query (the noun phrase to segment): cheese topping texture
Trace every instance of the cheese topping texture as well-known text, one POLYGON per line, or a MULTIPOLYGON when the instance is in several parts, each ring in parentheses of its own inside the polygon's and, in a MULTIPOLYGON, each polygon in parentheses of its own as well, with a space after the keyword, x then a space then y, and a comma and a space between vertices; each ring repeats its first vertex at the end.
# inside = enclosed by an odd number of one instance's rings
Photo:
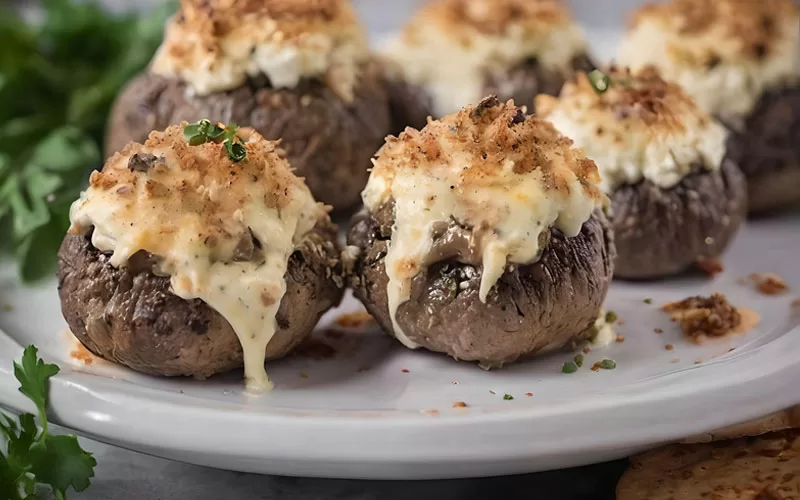
POLYGON ((540 116, 552 122, 559 131, 574 140, 597 165, 602 179, 601 187, 609 195, 622 184, 634 184, 646 178, 662 188, 672 188, 691 172, 693 163, 715 171, 722 163, 726 148, 727 130, 696 105, 695 101, 676 84, 665 82, 654 67, 647 67, 641 71, 633 73, 613 68, 605 73, 610 79, 610 88, 601 94, 596 91, 586 74, 580 73, 562 89, 560 98, 542 95, 536 98, 536 109, 540 116))
POLYGON ((342 99, 350 101, 361 69, 369 56, 367 38, 355 15, 349 0, 182 0, 179 11, 166 27, 164 41, 151 64, 151 72, 184 80, 195 93, 202 95, 233 89, 245 83, 248 77, 266 75, 274 88, 294 88, 305 78, 323 79, 342 99))
POLYGON ((101 251, 111 253, 110 265, 123 267, 137 252, 148 252, 157 258, 156 273, 170 276, 173 293, 185 299, 201 299, 228 321, 240 340, 244 354, 245 373, 248 390, 261 391, 271 388, 264 366, 267 345, 276 332, 276 314, 286 289, 285 278, 289 257, 321 218, 327 217, 326 207, 315 202, 303 181, 295 176, 272 142, 249 130, 240 131, 248 157, 238 164, 230 161, 222 144, 189 145, 183 135, 182 126, 172 126, 164 132, 153 132, 143 145, 132 143, 109 159, 102 172, 92 173, 89 189, 71 207, 71 233, 86 234, 92 230, 92 244, 101 251))
POLYGON ((658 66, 666 80, 677 82, 687 90, 707 112, 726 118, 737 119, 748 115, 765 91, 796 83, 800 62, 800 35, 798 6, 790 0, 672 0, 665 4, 649 5, 638 11, 620 49, 619 63, 637 70, 649 64, 658 66))
POLYGON ((386 48, 385 55, 397 73, 408 82, 424 87, 432 97, 436 115, 441 116, 456 112, 466 105, 476 103, 484 97, 485 77, 488 72, 506 72, 527 60, 535 59, 547 69, 556 72, 566 72, 570 70, 572 60, 587 50, 583 31, 576 25, 563 2, 556 0, 435 0, 421 10, 386 48))
POLYGON ((577 235, 594 210, 606 202, 598 187, 599 177, 595 164, 572 147, 572 141, 558 133, 552 125, 535 117, 528 117, 511 102, 503 104, 494 98, 487 98, 475 107, 470 106, 439 121, 430 121, 422 131, 407 129, 397 138, 391 136, 377 155, 369 182, 363 194, 365 205, 373 214, 386 203, 394 203, 395 222, 385 264, 389 282, 387 293, 395 334, 409 348, 419 347, 404 335, 396 320, 397 307, 409 299, 412 279, 426 267, 436 227, 455 221, 472 231, 482 259, 482 274, 479 297, 484 302, 508 264, 530 264, 538 258, 541 250, 540 239, 554 226, 569 236, 577 235))

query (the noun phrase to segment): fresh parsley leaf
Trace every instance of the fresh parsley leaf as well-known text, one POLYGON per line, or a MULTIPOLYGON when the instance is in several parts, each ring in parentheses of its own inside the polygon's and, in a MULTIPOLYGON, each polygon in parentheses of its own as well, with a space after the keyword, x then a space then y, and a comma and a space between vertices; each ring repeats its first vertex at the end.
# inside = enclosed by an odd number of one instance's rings
POLYGON ((30 346, 24 351, 21 363, 14 362, 14 375, 20 383, 20 390, 36 405, 42 427, 41 431, 37 428, 34 414, 22 414, 18 423, 0 411, 0 435, 7 444, 7 454, 0 453, 0 498, 12 500, 34 500, 37 484, 50 486, 56 499, 65 499, 68 490, 83 491, 89 486, 96 464, 93 455, 82 449, 76 437, 71 435, 52 435, 48 433, 46 414, 49 379, 60 371, 56 365, 46 363, 39 358, 36 347, 30 346))
POLYGON ((45 417, 46 413, 47 395, 49 384, 49 379, 59 372, 59 368, 53 364, 48 364, 38 357, 38 349, 32 345, 27 347, 24 351, 21 363, 14 362, 14 374, 20 385, 19 391, 29 398, 36 405, 43 427, 43 434, 47 434, 47 423, 45 417))
POLYGON ((92 455, 81 448, 76 436, 68 435, 46 435, 44 440, 36 443, 30 449, 32 466, 31 471, 39 483, 50 485, 58 498, 64 498, 68 489, 72 488, 77 492, 83 491, 90 485, 90 481, 94 474, 94 468, 97 464, 96 459, 92 455))

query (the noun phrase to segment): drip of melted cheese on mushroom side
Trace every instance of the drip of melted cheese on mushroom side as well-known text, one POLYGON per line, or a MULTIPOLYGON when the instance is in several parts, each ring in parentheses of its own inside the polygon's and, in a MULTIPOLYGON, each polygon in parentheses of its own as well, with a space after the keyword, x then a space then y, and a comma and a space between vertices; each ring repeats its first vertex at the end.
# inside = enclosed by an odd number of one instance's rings
POLYGON ((463 106, 476 102, 484 96, 485 79, 487 72, 505 72, 529 59, 535 59, 545 68, 554 72, 569 72, 573 59, 587 50, 583 31, 574 22, 566 6, 559 0, 436 0, 423 8, 406 26, 399 36, 386 47, 385 56, 391 62, 390 66, 408 82, 424 87, 432 97, 436 115, 441 116, 456 112, 463 106))
POLYGON ((359 24, 349 0, 317 0, 313 2, 301 0, 182 0, 180 10, 167 26, 164 41, 151 66, 153 73, 180 78, 197 94, 203 95, 235 88, 245 83, 248 76, 266 75, 275 88, 295 88, 303 78, 322 78, 341 98, 350 101, 362 66, 369 56, 366 34, 359 24))
POLYGON ((412 349, 419 346, 405 336, 396 319, 397 308, 410 298, 411 281, 424 267, 433 242, 434 227, 454 221, 474 231, 482 260, 482 275, 479 296, 483 302, 508 265, 533 263, 540 256, 540 236, 554 226, 570 237, 577 235, 594 210, 606 202, 598 187, 599 177, 595 164, 572 147, 572 141, 558 133, 548 122, 526 115, 511 102, 502 105, 496 98, 487 98, 475 107, 468 107, 439 121, 431 121, 421 132, 409 128, 397 138, 390 137, 377 155, 369 182, 363 194, 365 205, 374 214, 383 204, 395 202, 395 222, 385 264, 389 281, 387 293, 394 330, 399 340, 412 349))
POLYGON ((586 74, 580 73, 562 89, 560 97, 541 95, 536 98, 536 108, 539 116, 553 123, 560 132, 569 137, 596 163, 602 178, 601 187, 609 195, 622 184, 634 184, 645 178, 663 188, 673 187, 692 171, 692 165, 699 165, 711 171, 720 169, 726 149, 727 130, 705 112, 677 85, 665 82, 655 68, 649 67, 637 73, 614 69, 605 73, 610 79, 610 86, 607 91, 599 93, 590 82, 586 74))
POLYGON ((264 367, 266 348, 276 331, 276 314, 286 289, 285 278, 289 257, 320 219, 327 216, 325 207, 315 202, 305 184, 291 172, 289 165, 278 153, 275 142, 267 141, 253 131, 241 131, 248 158, 238 164, 230 161, 222 144, 189 145, 183 135, 182 126, 173 126, 162 133, 154 131, 144 145, 132 143, 108 160, 103 170, 92 174, 89 187, 71 207, 71 232, 83 235, 92 231, 92 244, 101 251, 112 253, 109 263, 116 267, 125 266, 130 258, 139 252, 148 252, 157 258, 156 272, 170 277, 173 293, 185 299, 201 299, 228 321, 240 340, 243 349, 247 388, 253 391, 269 390, 271 386, 264 367))
POLYGON ((750 113, 764 92, 789 84, 796 84, 800 64, 800 9, 792 0, 672 0, 664 4, 649 5, 639 10, 634 17, 632 25, 620 48, 619 63, 635 70, 651 64, 657 65, 666 80, 678 82, 708 113, 734 119, 744 117, 750 113))

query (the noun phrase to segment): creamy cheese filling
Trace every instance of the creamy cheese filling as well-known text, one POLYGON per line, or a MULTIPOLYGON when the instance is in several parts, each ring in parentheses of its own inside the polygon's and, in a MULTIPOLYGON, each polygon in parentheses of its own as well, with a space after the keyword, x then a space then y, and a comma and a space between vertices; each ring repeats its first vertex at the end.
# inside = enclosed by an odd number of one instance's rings
POLYGON ((442 116, 456 112, 465 105, 477 103, 485 94, 487 74, 494 72, 506 72, 529 59, 536 59, 546 70, 561 73, 570 73, 573 59, 586 52, 586 44, 583 31, 575 24, 554 25, 533 34, 525 27, 519 24, 511 24, 500 34, 488 34, 473 30, 462 37, 457 37, 436 24, 422 22, 410 27, 414 34, 404 33, 389 41, 384 49, 384 56, 396 65, 402 77, 410 83, 423 87, 431 96, 436 116, 442 116))
POLYGON ((644 179, 666 189, 676 186, 696 165, 711 171, 720 169, 726 150, 728 132, 724 127, 702 110, 677 86, 666 82, 652 68, 632 74, 611 70, 611 88, 601 95, 592 88, 586 76, 582 74, 565 85, 560 97, 540 96, 536 99, 537 111, 594 160, 601 175, 601 187, 605 193, 612 194, 620 185, 635 184, 644 179))
MULTIPOLYGON (((242 165, 208 166, 220 153, 186 160, 191 150, 178 151, 172 144, 159 144, 148 142, 148 146, 130 147, 110 159, 102 173, 94 172, 89 189, 71 207, 72 232, 85 233, 93 229, 92 244, 101 251, 111 253, 110 265, 124 268, 132 256, 141 251, 149 252, 158 258, 157 273, 169 276, 173 293, 185 299, 201 299, 228 321, 239 339, 243 350, 247 389, 257 392, 272 389, 264 367, 266 348, 277 330, 276 315, 286 289, 285 279, 289 258, 324 212, 301 182, 295 181, 287 166, 271 167, 263 157, 259 160, 251 141, 247 146, 253 158, 242 165), (158 160, 148 172, 130 171, 127 165, 134 154, 153 154, 158 160), (277 204, 274 189, 285 190, 286 198, 277 204), (227 166, 231 173, 221 171, 227 166)), ((217 145, 205 145, 191 149, 221 147, 217 145)))
POLYGON ((574 140, 576 146, 583 148, 586 155, 594 160, 601 174, 601 187, 606 194, 613 193, 620 185, 635 184, 644 178, 665 189, 673 187, 692 171, 692 165, 702 166, 711 171, 719 169, 726 151, 727 130, 711 119, 704 125, 693 123, 682 130, 660 132, 655 130, 637 130, 632 127, 618 132, 612 124, 615 117, 609 115, 605 120, 564 110, 557 110, 547 117, 560 132, 574 140), (598 135, 598 129, 604 131, 598 135))
POLYGON ((725 118, 741 118, 747 116, 753 109, 761 96, 767 91, 796 83, 800 65, 800 32, 796 18, 783 20, 775 30, 786 34, 776 40, 767 56, 762 58, 739 56, 740 44, 723 31, 728 28, 722 26, 697 34, 684 34, 666 29, 661 19, 644 19, 627 34, 620 47, 619 63, 636 70, 652 64, 659 68, 665 79, 678 83, 691 95, 706 112, 725 118))
MULTIPOLYGON (((470 115, 471 107, 440 122, 432 122, 422 132, 408 131, 398 139, 390 139, 379 154, 363 197, 366 207, 374 212, 384 204, 394 201, 395 222, 385 262, 389 282, 387 290, 390 313, 396 337, 409 348, 418 348, 417 344, 406 336, 397 321, 397 308, 410 298, 412 279, 425 268, 433 242, 434 229, 455 220, 474 231, 482 258, 482 274, 479 293, 480 300, 486 302, 492 288, 503 274, 508 264, 525 264, 534 262, 541 252, 540 237, 554 227, 574 237, 601 202, 599 193, 587 187, 587 179, 581 179, 570 166, 572 151, 553 147, 545 157, 550 169, 542 165, 531 165, 532 159, 514 150, 527 151, 536 147, 533 136, 520 136, 504 150, 501 127, 509 127, 507 110, 517 108, 499 105, 497 120, 481 131, 455 138, 441 129, 460 131, 459 118, 470 115), (404 152, 415 148, 415 140, 407 134, 417 134, 423 146, 422 158, 404 152), (426 165, 418 163, 425 158, 429 160, 426 165), (464 144, 476 144, 476 150, 464 144)), ((518 126, 532 128, 548 124, 529 122, 518 126)))
POLYGON ((266 76, 274 88, 296 88, 303 79, 322 79, 342 98, 349 101, 353 99, 354 89, 363 66, 369 57, 367 37, 357 22, 348 2, 342 1, 336 18, 329 20, 313 19, 302 23, 292 18, 287 21, 270 17, 267 13, 247 13, 236 16, 235 7, 216 7, 209 12, 184 5, 183 18, 171 20, 167 27, 164 40, 151 65, 152 72, 185 81, 192 92, 203 95, 234 89, 244 84, 248 77, 266 76), (235 17, 227 31, 208 29, 231 16, 235 17))

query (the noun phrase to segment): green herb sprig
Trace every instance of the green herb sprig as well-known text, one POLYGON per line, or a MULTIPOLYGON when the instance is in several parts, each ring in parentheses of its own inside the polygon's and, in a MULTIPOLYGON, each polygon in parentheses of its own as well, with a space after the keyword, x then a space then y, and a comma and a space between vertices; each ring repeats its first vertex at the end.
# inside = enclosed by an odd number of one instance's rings
POLYGON ((185 126, 183 131, 186 139, 190 145, 195 146, 211 142, 223 144, 230 159, 234 162, 240 162, 246 159, 247 153, 245 148, 237 134, 240 128, 236 123, 230 123, 224 128, 214 124, 209 120, 204 119, 196 123, 185 126))
POLYGON ((97 3, 74 0, 42 0, 42 22, 28 23, 17 13, 0 6, 0 174, 0 251, 15 257, 22 281, 31 282, 49 275, 55 266, 57 250, 69 225, 69 207, 84 185, 89 171, 102 163, 101 151, 108 114, 113 102, 123 85, 146 66, 162 39, 164 22, 175 9, 175 1, 171 0, 149 14, 112 15, 97 3))
POLYGON ((18 422, 0 411, 0 442, 5 441, 7 448, 5 454, 0 449, 0 498, 12 500, 29 500, 35 498, 37 485, 49 486, 57 500, 65 499, 69 489, 79 492, 85 490, 89 485, 97 463, 93 455, 82 449, 75 435, 53 435, 49 433, 46 412, 48 401, 49 380, 60 371, 55 364, 48 364, 38 357, 38 349, 31 345, 26 348, 20 363, 14 362, 14 374, 20 385, 19 390, 36 405, 41 430, 36 426, 36 416, 26 413, 19 416, 18 422))
POLYGON ((611 79, 608 75, 601 71, 596 69, 590 72, 587 76, 590 83, 592 87, 597 94, 602 94, 606 92, 612 85, 611 79))

